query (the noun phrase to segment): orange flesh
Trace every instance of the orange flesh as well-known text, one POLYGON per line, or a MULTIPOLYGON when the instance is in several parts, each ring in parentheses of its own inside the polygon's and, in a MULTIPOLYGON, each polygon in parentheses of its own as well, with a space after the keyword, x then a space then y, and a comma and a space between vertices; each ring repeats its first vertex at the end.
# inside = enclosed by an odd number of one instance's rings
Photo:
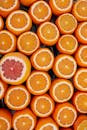
POLYGON ((0 119, 0 130, 6 130, 8 126, 7 125, 7 124, 4 120, 0 119))
POLYGON ((81 28, 81 33, 84 38, 87 38, 87 24, 85 25, 81 28))
POLYGON ((68 7, 70 3, 70 0, 55 0, 55 2, 58 7, 59 8, 63 9, 68 7))
POLYGON ((77 128, 77 130, 87 130, 87 120, 83 120, 79 125, 77 128))
POLYGON ((43 130, 53 130, 55 129, 51 126, 49 125, 45 127, 44 126, 43 130))
POLYGON ((82 51, 80 57, 81 55, 81 58, 85 61, 83 62, 87 62, 87 48, 84 48, 82 51))
POLYGON ((14 5, 15 1, 16 0, 0 0, 0 7, 7 9, 8 9, 14 5))
POLYGON ((87 72, 81 72, 83 73, 79 74, 78 79, 77 77, 78 84, 82 86, 83 88, 87 88, 87 72))

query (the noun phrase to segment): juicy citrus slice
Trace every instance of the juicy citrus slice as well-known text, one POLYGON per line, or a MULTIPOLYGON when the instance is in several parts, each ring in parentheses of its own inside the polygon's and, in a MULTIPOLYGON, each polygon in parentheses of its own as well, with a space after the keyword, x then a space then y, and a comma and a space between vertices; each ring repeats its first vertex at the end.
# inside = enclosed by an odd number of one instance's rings
POLYGON ((18 111, 15 112, 13 116, 12 123, 14 130, 34 130, 36 123, 36 119, 37 121, 36 117, 30 109, 26 108, 26 109, 18 111))
POLYGON ((35 2, 39 0, 20 0, 21 4, 25 6, 29 6, 35 2))
POLYGON ((35 96, 33 97, 31 101, 31 107, 32 111, 37 115, 35 116, 42 117, 47 117, 52 114, 52 113, 54 109, 54 100, 47 94, 43 94, 45 95, 35 96))
POLYGON ((78 41, 83 44, 87 44, 87 22, 83 22, 79 24, 75 32, 75 35, 78 41))
POLYGON ((66 13, 61 15, 57 18, 56 22, 56 26, 57 25, 62 35, 63 34, 72 34, 75 30, 77 26, 77 21, 75 17, 71 14, 70 13, 66 13))
POLYGON ((74 85, 78 90, 82 91, 86 91, 87 93, 87 69, 85 68, 82 68, 78 69, 78 70, 75 75, 73 79, 74 83, 74 85))
POLYGON ((16 49, 16 36, 14 35, 10 32, 6 30, 2 30, 1 32, 0 30, 0 54, 4 54, 15 51, 16 49))
POLYGON ((50 21, 52 14, 52 12, 50 6, 44 1, 40 1, 42 0, 36 2, 30 7, 29 12, 29 13, 32 19, 35 24, 41 24, 41 23, 46 21, 50 21))
POLYGON ((56 76, 62 78, 69 79, 73 77, 77 69, 77 65, 75 59, 71 56, 63 54, 58 54, 60 55, 56 56, 53 67, 53 71, 56 76))
POLYGON ((86 130, 87 128, 87 116, 85 115, 80 115, 77 119, 74 124, 74 130, 86 130))
POLYGON ((4 27, 4 22, 2 17, 0 15, 0 32, 4 27))
POLYGON ((30 59, 33 67, 37 70, 47 71, 51 69, 53 65, 54 60, 54 56, 52 52, 51 53, 50 49, 46 48, 41 48, 39 49, 35 52, 33 53, 30 59))
POLYGON ((55 24, 50 22, 45 22, 41 24, 38 29, 37 32, 38 35, 40 40, 41 40, 42 43, 48 46, 52 46, 52 45, 56 44, 57 40, 58 42, 59 35, 59 31, 55 24))
POLYGON ((20 5, 19 0, 0 0, 0 15, 4 17, 6 17, 13 11, 19 9, 20 5))
POLYGON ((33 71, 27 80, 26 84, 28 89, 32 94, 37 95, 41 95, 47 92, 50 87, 51 83, 51 79, 50 75, 46 72, 38 71, 33 71))
POLYGON ((12 117, 10 112, 6 109, 4 109, 0 108, 0 130, 11 130, 11 125, 12 117))
POLYGON ((6 20, 6 25, 7 29, 16 35, 20 35, 22 33, 26 31, 29 31, 31 29, 32 25, 32 21, 30 17, 26 11, 20 10, 16 10, 18 11, 13 11, 8 17, 6 20))
POLYGON ((49 91, 51 96, 54 100, 56 102, 62 103, 67 101, 70 100, 73 95, 74 89, 73 85, 72 85, 71 81, 64 79, 55 79, 54 82, 53 80, 49 91))
POLYGON ((14 53, 9 53, 5 55, 1 58, 0 65, 1 69, 0 67, 1 71, 0 69, 0 75, 3 81, 4 81, 9 84, 16 85, 20 84, 24 82, 25 82, 29 75, 31 71, 31 64, 28 58, 24 55, 18 52, 12 52, 14 53))
POLYGON ((67 35, 62 35, 59 39, 56 45, 57 49, 60 53, 69 54, 71 55, 75 53, 78 47, 78 42, 76 38, 72 35, 66 34, 67 35))
POLYGON ((28 31, 30 32, 25 32, 21 34, 18 38, 17 42, 17 46, 18 50, 26 55, 30 55, 38 49, 40 45, 40 42, 38 36, 33 32, 28 31))
POLYGON ((55 15, 59 15, 65 13, 70 12, 72 8, 73 2, 73 0, 49 0, 49 3, 52 9, 52 11, 55 15))
POLYGON ((66 103, 61 104, 57 104, 57 106, 55 108, 53 115, 54 120, 60 125, 58 126, 65 127, 69 127, 73 125, 77 117, 77 112, 72 104, 66 102, 66 103))
POLYGON ((72 12, 74 16, 75 16, 78 21, 87 21, 87 0, 79 0, 74 4, 72 12))
POLYGON ((9 108, 12 110, 20 110, 25 108, 29 105, 30 101, 30 94, 25 87, 26 86, 20 85, 18 86, 11 86, 10 89, 9 87, 7 91, 4 99, 5 103, 8 107, 9 108))
POLYGON ((46 117, 48 118, 40 118, 37 123, 35 130, 59 130, 59 128, 57 124, 55 122, 51 117, 46 117))

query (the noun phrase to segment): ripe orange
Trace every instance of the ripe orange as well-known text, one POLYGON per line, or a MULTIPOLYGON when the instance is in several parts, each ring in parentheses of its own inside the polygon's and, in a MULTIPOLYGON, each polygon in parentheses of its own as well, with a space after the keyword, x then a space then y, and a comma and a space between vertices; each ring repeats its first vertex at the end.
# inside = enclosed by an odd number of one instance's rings
POLYGON ((55 15, 59 15, 65 13, 70 12, 72 8, 73 2, 73 0, 49 0, 49 3, 52 9, 52 11, 55 15))
POLYGON ((55 57, 53 68, 52 67, 54 74, 58 77, 68 79, 72 78, 74 75, 77 69, 77 65, 75 59, 71 56, 63 54, 58 54, 60 55, 56 56, 56 59, 55 57))
POLYGON ((78 41, 83 44, 87 44, 87 22, 83 22, 79 24, 75 32, 75 35, 78 41))
POLYGON ((51 46, 55 45, 57 43, 59 36, 59 31, 57 27, 54 23, 50 22, 45 22, 41 24, 37 30, 37 33, 39 38, 44 45, 51 46))
POLYGON ((39 0, 20 0, 21 4, 23 4, 25 6, 29 6, 35 2, 39 0))
POLYGON ((57 123, 58 124, 60 125, 58 126, 65 127, 69 127, 73 125, 77 117, 77 112, 72 104, 71 104, 67 102, 62 104, 57 104, 53 113, 53 117, 54 119, 57 123))
POLYGON ((17 46, 18 50, 26 55, 30 55, 38 49, 40 45, 40 42, 38 36, 33 32, 28 31, 30 32, 25 32, 21 34, 18 38, 17 42, 17 46))
POLYGON ((6 30, 2 30, 1 32, 0 30, 0 54, 6 54, 10 52, 12 52, 16 50, 16 36, 14 35, 10 32, 6 30))
POLYGON ((81 91, 83 91, 87 92, 87 69, 85 68, 79 68, 75 75, 73 79, 74 85, 76 88, 77 89, 81 91))
POLYGON ((56 45, 57 50, 61 53, 67 54, 71 55, 75 53, 78 47, 78 42, 76 38, 72 35, 66 34, 67 35, 62 35, 59 39, 56 45))
POLYGON ((40 118, 37 123, 35 130, 59 130, 59 128, 57 124, 55 122, 51 117, 46 117, 48 118, 40 118))
POLYGON ((80 45, 80 46, 77 51, 75 55, 75 58, 78 65, 82 67, 87 67, 87 45, 80 45))
POLYGON ((75 3, 72 10, 73 15, 75 16, 78 21, 87 21, 87 0, 79 0, 76 2, 75 3))
POLYGON ((70 13, 66 13, 61 15, 57 18, 56 22, 56 26, 57 25, 59 29, 61 34, 72 34, 75 30, 77 26, 77 21, 75 17, 71 14, 70 13))
POLYGON ((4 17, 6 17, 13 11, 19 9, 20 5, 20 4, 19 0, 0 0, 0 15, 4 17))
POLYGON ((54 105, 54 100, 47 94, 43 94, 45 95, 35 96, 33 97, 31 101, 31 108, 33 112, 34 112, 36 116, 41 117, 47 117, 51 115, 54 109, 55 103, 54 105))
POLYGON ((30 109, 26 108, 26 109, 18 111, 16 111, 13 115, 12 123, 14 130, 34 130, 36 123, 37 120, 36 117, 30 109))
POLYGON ((1 108, 0 109, 0 130, 11 130, 11 129, 12 123, 11 125, 12 118, 11 114, 7 109, 1 108))
POLYGON ((49 90, 51 96, 54 100, 56 102, 62 103, 67 101, 70 100, 73 95, 74 89, 72 82, 68 80, 64 79, 56 79, 53 81, 52 82, 51 86, 49 90))
POLYGON ((14 11, 11 13, 10 14, 6 20, 6 25, 7 29, 16 35, 20 35, 22 33, 26 31, 29 31, 31 29, 32 25, 32 21, 30 17, 26 11, 20 10, 16 10, 18 11, 14 11))
POLYGON ((27 87, 27 88, 30 92, 31 94, 36 95, 41 95, 47 92, 50 87, 51 83, 51 79, 50 75, 46 72, 38 71, 33 71, 29 77, 28 78, 26 83, 27 87))
POLYGON ((60 130, 74 130, 71 128, 60 128, 60 130))
POLYGON ((37 70, 47 71, 51 69, 53 65, 54 60, 54 56, 50 49, 46 48, 40 48, 35 52, 33 53, 30 59, 33 67, 37 70))
POLYGON ((2 16, 0 16, 0 32, 4 27, 4 22, 2 16))
POLYGON ((29 12, 29 13, 32 19, 35 24, 40 24, 46 21, 50 21, 52 14, 52 12, 50 6, 46 3, 48 2, 42 1, 41 0, 36 2, 30 7, 29 12))
POLYGON ((30 94, 27 90, 25 86, 21 85, 17 86, 13 86, 9 87, 5 95, 5 96, 4 100, 6 105, 7 105, 9 109, 14 110, 21 110, 25 108, 29 105, 31 96, 30 95, 30 94))
POLYGON ((25 82, 29 75, 31 71, 31 64, 29 59, 24 55, 19 52, 11 52, 13 53, 9 53, 3 56, 0 61, 0 68, 1 66, 0 71, 0 75, 3 81, 4 81, 9 84, 16 85, 18 85, 24 82, 25 82))

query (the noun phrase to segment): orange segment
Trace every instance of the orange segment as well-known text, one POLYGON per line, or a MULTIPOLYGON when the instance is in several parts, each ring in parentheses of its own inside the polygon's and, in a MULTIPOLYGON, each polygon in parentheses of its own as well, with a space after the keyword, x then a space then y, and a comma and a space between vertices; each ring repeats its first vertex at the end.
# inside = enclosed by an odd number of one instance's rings
POLYGON ((39 0, 20 0, 21 4, 23 4, 25 6, 29 6, 35 2, 39 0))
POLYGON ((4 22, 2 16, 0 16, 0 32, 4 27, 4 22))

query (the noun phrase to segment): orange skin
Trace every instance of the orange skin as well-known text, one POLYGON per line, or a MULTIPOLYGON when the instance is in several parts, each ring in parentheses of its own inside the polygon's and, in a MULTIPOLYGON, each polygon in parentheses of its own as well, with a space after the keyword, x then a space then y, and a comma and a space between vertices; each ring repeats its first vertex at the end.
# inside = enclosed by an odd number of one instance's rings
POLYGON ((60 130, 74 130, 71 128, 60 128, 60 130))
POLYGON ((0 32, 4 27, 4 21, 1 15, 0 17, 0 32))
POLYGON ((35 2, 39 0, 20 0, 20 3, 24 5, 25 6, 29 6, 35 2))

